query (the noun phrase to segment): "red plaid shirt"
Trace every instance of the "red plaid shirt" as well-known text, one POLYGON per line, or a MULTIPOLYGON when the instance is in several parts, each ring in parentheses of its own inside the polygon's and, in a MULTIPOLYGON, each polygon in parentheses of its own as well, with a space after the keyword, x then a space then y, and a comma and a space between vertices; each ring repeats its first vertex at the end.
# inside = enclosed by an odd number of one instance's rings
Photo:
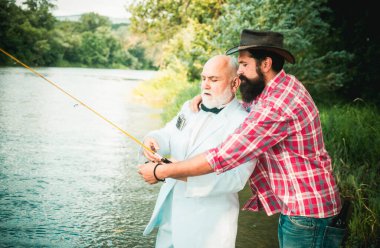
POLYGON ((295 215, 322 218, 333 216, 339 213, 341 205, 338 189, 332 173, 331 160, 324 146, 322 131, 318 111, 309 93, 295 77, 287 74, 282 70, 265 88, 259 97, 252 103, 249 115, 239 128, 224 142, 218 147, 207 151, 207 159, 216 172, 220 173, 233 168, 254 158, 259 158, 249 182, 253 195, 243 208, 253 211, 257 211, 264 208, 268 215, 280 212, 286 215, 295 215))

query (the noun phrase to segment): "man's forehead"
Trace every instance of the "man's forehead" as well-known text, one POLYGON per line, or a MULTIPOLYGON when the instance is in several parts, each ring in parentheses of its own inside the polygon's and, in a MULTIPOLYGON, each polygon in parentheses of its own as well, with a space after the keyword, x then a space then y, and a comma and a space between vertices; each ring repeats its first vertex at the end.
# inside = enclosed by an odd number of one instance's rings
POLYGON ((238 61, 243 60, 252 59, 252 58, 249 53, 248 51, 244 50, 243 51, 239 51, 238 60, 238 61))

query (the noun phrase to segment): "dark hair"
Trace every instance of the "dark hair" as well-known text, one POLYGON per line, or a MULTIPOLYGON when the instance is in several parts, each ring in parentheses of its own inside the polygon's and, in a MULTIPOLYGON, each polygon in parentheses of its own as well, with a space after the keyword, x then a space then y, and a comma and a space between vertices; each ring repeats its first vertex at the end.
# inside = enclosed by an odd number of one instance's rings
POLYGON ((279 72, 283 67, 285 61, 283 57, 271 51, 266 50, 262 50, 248 49, 248 51, 252 58, 253 58, 259 62, 258 64, 262 64, 260 63, 267 57, 271 57, 272 61, 272 67, 275 72, 279 72))

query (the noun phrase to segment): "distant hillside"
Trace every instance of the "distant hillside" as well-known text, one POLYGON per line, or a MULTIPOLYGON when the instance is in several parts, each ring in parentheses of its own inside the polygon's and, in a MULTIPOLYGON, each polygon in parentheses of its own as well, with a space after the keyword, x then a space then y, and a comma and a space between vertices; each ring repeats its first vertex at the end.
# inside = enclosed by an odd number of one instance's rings
MULTIPOLYGON (((59 16, 54 16, 60 21, 79 21, 80 18, 82 14, 79 14, 77 15, 59 16)), ((109 17, 107 16, 113 24, 129 24, 130 22, 128 18, 121 18, 109 17)))

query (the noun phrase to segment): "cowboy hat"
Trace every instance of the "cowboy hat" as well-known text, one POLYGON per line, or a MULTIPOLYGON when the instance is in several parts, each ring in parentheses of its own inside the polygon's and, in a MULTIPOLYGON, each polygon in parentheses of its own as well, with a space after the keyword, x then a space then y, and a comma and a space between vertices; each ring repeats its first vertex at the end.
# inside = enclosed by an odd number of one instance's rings
POLYGON ((295 63, 295 58, 290 52, 283 48, 283 36, 281 33, 268 31, 259 31, 244 29, 241 34, 241 37, 239 46, 234 47, 226 51, 226 54, 229 55, 242 50, 252 49, 253 50, 266 50, 271 51, 283 57, 284 59, 293 64, 295 63))

